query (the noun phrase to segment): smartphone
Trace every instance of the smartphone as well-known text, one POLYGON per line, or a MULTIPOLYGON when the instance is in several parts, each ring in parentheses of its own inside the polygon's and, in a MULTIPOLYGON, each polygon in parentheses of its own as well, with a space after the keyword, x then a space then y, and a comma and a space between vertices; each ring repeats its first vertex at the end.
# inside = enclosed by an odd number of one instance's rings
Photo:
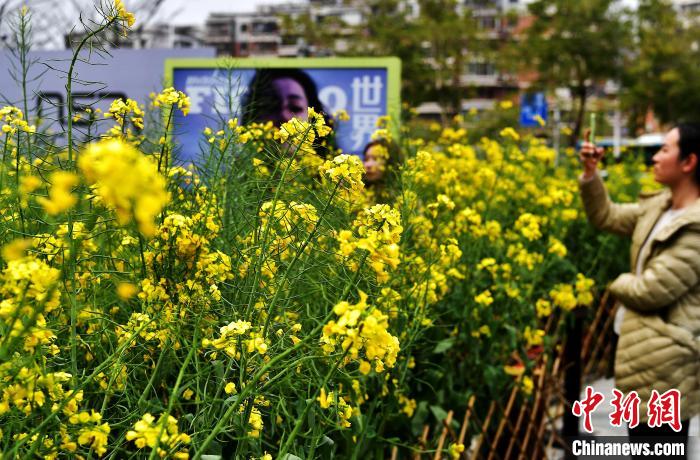
MULTIPOLYGON (((589 127, 587 130, 588 138, 588 142, 589 142, 595 145, 596 123, 596 114, 591 112, 590 116, 589 127)), ((594 157, 598 157, 601 155, 596 152, 594 153, 587 153, 582 155, 588 158, 594 157)))

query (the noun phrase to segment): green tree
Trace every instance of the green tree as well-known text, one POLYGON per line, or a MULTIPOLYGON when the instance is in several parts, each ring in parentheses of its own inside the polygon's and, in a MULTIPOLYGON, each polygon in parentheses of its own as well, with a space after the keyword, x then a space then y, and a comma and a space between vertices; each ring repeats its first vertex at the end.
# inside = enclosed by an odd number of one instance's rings
POLYGON ((410 16, 410 12, 400 6, 402 2, 398 0, 389 0, 379 1, 373 0, 368 5, 369 13, 364 24, 357 28, 356 37, 351 43, 349 54, 357 56, 398 56, 402 62, 402 98, 416 104, 429 99, 433 80, 431 68, 426 59, 425 31, 421 29, 419 22, 410 16))
POLYGON ((336 41, 342 38, 342 33, 347 27, 339 18, 331 16, 325 17, 315 18, 308 12, 297 15, 281 15, 281 28, 283 44, 288 45, 297 44, 302 45, 301 53, 305 55, 326 55, 335 54, 335 49, 336 41))
POLYGON ((665 0, 641 0, 635 17, 634 34, 634 52, 627 55, 623 81, 624 87, 622 99, 624 106, 630 115, 630 127, 634 130, 643 127, 646 114, 650 108, 662 123, 666 123, 684 119, 700 119, 700 82, 697 77, 697 65, 700 54, 697 47, 698 39, 697 22, 690 16, 679 16, 670 3, 665 0))
POLYGON ((560 0, 538 0, 527 6, 533 22, 513 44, 508 51, 515 70, 537 72, 537 86, 549 89, 564 87, 569 89, 575 104, 573 115, 574 127, 570 142, 575 143, 581 132, 587 101, 593 88, 610 80, 618 80, 621 76, 623 51, 629 42, 629 27, 626 13, 619 0, 590 0, 582 1, 560 0))
POLYGON ((434 77, 434 81, 432 89, 432 99, 436 100, 440 105, 453 113, 458 113, 461 109, 461 100, 467 96, 468 89, 463 83, 461 77, 465 74, 468 54, 472 49, 479 50, 476 24, 470 10, 466 9, 458 10, 456 0, 422 0, 419 26, 425 35, 425 42, 428 46, 430 62, 434 77))

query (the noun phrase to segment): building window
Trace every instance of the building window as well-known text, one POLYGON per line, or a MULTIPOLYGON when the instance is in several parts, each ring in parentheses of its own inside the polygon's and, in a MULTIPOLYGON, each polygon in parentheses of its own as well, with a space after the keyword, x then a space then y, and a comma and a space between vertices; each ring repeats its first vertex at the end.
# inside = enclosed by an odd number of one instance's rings
POLYGON ((496 70, 494 64, 490 62, 470 62, 468 65, 468 74, 472 75, 483 76, 491 76, 496 74, 496 70))

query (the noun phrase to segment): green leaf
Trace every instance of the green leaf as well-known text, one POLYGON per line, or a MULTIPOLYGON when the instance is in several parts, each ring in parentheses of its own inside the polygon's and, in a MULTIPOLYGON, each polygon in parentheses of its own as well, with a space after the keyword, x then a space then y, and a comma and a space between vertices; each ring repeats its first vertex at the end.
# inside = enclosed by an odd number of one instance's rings
POLYGON ((327 444, 330 445, 334 445, 335 443, 332 439, 325 435, 322 438, 321 443, 320 441, 319 446, 322 446, 327 444))
POLYGON ((433 351, 433 353, 438 354, 443 353, 452 348, 455 342, 454 338, 448 338, 438 342, 433 351))
POLYGON ((430 409, 433 414, 438 421, 441 422, 446 419, 447 415, 447 413, 442 407, 438 406, 430 405, 430 409))

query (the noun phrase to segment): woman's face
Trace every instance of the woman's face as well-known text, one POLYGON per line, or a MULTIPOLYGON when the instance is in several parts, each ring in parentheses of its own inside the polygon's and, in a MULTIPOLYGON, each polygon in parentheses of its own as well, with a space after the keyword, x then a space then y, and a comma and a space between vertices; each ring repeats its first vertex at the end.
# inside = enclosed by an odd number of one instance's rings
POLYGON ((653 168, 655 180, 662 184, 671 186, 678 183, 686 176, 688 171, 692 172, 692 168, 688 168, 687 160, 681 161, 679 144, 680 134, 678 128, 674 128, 666 134, 663 145, 659 151, 652 157, 654 164, 653 168))
POLYGON ((372 145, 365 154, 363 162, 365 170, 365 182, 374 182, 380 180, 383 176, 386 163, 385 159, 380 154, 380 150, 383 147, 379 145, 372 145))
POLYGON ((295 117, 302 120, 308 120, 308 99, 302 86, 295 80, 291 78, 279 78, 272 81, 272 87, 280 103, 277 112, 270 114, 268 117, 277 127, 295 117))

